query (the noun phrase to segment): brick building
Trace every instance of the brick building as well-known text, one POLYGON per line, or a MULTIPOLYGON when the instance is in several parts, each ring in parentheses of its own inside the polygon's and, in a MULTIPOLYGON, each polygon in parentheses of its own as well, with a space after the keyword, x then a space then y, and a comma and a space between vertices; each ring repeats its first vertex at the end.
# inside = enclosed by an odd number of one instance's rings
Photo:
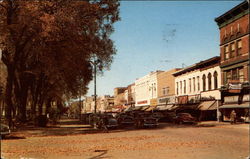
POLYGON ((249 119, 249 3, 246 1, 244 1, 228 11, 215 19, 219 28, 220 32, 220 47, 221 65, 220 65, 222 73, 222 87, 221 92, 223 105, 220 108, 221 111, 225 120, 228 120, 231 111, 235 110, 238 116, 239 120, 243 119, 244 120, 249 119))

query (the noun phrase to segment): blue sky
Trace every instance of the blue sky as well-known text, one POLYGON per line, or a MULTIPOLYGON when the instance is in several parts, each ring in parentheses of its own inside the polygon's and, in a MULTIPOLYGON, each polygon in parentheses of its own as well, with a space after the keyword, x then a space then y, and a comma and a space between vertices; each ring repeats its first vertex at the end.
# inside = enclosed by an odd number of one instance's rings
MULTIPOLYGON (((219 56, 219 30, 214 19, 224 13, 243 1, 190 1, 186 2, 182 1, 174 2, 176 1, 121 1, 120 12, 121 21, 118 22, 114 25, 115 31, 112 36, 118 53, 114 56, 114 60, 109 71, 105 71, 103 76, 97 76, 97 95, 113 95, 113 89, 116 87, 125 87, 135 81, 135 79, 143 76, 147 74, 151 71, 160 70, 168 70, 174 68, 180 68, 184 65, 187 66, 214 56, 219 56)), ((89 96, 93 94, 93 81, 89 85, 89 91, 87 95, 89 96)))

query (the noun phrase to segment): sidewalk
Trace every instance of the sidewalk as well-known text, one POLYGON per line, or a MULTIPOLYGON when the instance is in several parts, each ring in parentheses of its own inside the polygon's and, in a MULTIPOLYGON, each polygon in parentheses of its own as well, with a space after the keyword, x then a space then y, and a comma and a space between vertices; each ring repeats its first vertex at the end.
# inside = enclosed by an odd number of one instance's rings
POLYGON ((232 124, 229 122, 225 122, 209 121, 203 121, 198 124, 200 125, 214 125, 220 127, 226 127, 235 128, 239 128, 248 129, 249 131, 250 125, 249 123, 240 123, 232 124))

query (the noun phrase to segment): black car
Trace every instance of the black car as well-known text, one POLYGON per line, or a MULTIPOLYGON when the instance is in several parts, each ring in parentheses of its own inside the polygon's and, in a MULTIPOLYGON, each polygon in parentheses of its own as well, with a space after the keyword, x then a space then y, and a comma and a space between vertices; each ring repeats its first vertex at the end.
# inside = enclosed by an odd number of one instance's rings
POLYGON ((135 126, 138 128, 153 127, 157 127, 158 125, 158 119, 152 116, 152 114, 142 113, 138 114, 137 113, 135 120, 135 126))
POLYGON ((122 127, 129 126, 133 126, 135 121, 134 117, 132 115, 126 114, 120 114, 120 116, 119 114, 117 118, 119 126, 122 127))

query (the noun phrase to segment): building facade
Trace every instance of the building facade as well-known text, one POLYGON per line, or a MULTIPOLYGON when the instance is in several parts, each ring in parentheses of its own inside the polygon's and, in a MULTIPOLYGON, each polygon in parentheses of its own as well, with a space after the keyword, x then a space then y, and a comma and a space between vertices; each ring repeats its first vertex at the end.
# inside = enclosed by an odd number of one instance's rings
POLYGON ((135 106, 145 106, 156 105, 157 102, 158 92, 157 90, 158 88, 157 76, 164 71, 154 71, 156 72, 151 72, 145 76, 140 78, 136 79, 135 84, 135 106))
POLYGON ((157 76, 158 85, 157 86, 158 96, 157 105, 175 104, 175 76, 174 78, 173 73, 180 70, 181 69, 176 68, 168 71, 165 71, 161 73, 157 76))
POLYGON ((222 87, 221 92, 223 105, 220 108, 224 120, 229 120, 230 114, 234 109, 237 114, 239 120, 249 120, 249 2, 245 1, 236 6, 214 20, 216 21, 220 31, 220 47, 221 65, 220 65, 222 72, 222 87))
POLYGON ((217 56, 194 64, 172 74, 175 76, 175 84, 176 104, 180 107, 193 110, 199 110, 199 117, 201 121, 203 118, 203 114, 211 113, 207 115, 211 119, 217 119, 217 111, 219 103, 221 99, 220 89, 221 87, 221 76, 220 61, 220 57, 217 56))

